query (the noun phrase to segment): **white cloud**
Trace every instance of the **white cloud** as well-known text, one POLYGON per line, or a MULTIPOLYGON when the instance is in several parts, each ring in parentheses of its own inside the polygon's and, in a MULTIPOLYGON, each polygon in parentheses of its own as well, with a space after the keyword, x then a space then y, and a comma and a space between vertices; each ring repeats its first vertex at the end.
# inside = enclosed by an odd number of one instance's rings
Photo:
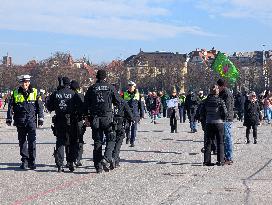
POLYGON ((26 0, 0 0, 0 29, 6 29, 24 31, 42 31, 77 35, 113 38, 132 39, 144 39, 165 38, 174 37, 180 34, 208 35, 212 35, 195 26, 178 26, 161 20, 157 21, 153 20, 158 17, 162 18, 171 15, 171 11, 162 5, 166 3, 177 1, 175 0, 112 0, 26 0))
POLYGON ((198 4, 197 2, 198 7, 207 11, 212 15, 228 17, 229 18, 249 18, 254 19, 261 22, 271 24, 272 16, 272 4, 271 0, 257 0, 259 1, 253 0, 198 0, 198 4))

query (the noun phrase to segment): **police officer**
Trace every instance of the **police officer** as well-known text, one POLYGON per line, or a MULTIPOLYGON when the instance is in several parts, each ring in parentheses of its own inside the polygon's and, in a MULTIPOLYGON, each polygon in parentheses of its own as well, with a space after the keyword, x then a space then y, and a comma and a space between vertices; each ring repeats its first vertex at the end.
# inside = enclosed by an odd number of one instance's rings
POLYGON ((82 104, 80 99, 78 95, 76 95, 74 91, 70 89, 70 79, 67 77, 59 78, 59 85, 58 90, 53 93, 49 98, 47 104, 47 108, 50 112, 55 111, 56 116, 55 117, 56 144, 56 149, 54 153, 55 159, 56 164, 59 172, 64 171, 63 167, 64 155, 64 149, 65 147, 66 154, 67 166, 72 173, 74 171, 74 167, 73 163, 77 162, 76 161, 77 155, 77 137, 73 134, 73 130, 75 130, 74 125, 76 120, 77 112, 82 108, 82 104))
POLYGON ((126 130, 126 143, 127 145, 130 141, 130 146, 133 147, 135 146, 135 141, 137 129, 137 125, 141 118, 143 118, 144 114, 144 111, 143 106, 140 100, 140 95, 137 89, 136 88, 136 83, 132 82, 134 81, 129 81, 128 83, 129 87, 127 91, 125 91, 123 97, 125 101, 127 101, 128 104, 131 109, 135 121, 133 122, 135 123, 131 123, 126 130))
MULTIPOLYGON (((76 113, 76 129, 75 128, 76 133, 75 133, 78 140, 77 157, 76 161, 76 165, 77 167, 82 166, 81 160, 82 160, 83 151, 83 147, 84 143, 83 136, 86 130, 86 127, 83 121, 83 113, 79 111, 79 112, 76 113)), ((84 96, 80 91, 80 86, 78 82, 74 80, 72 80, 70 86, 70 87, 78 96, 81 101, 82 105, 84 101, 84 96)))
POLYGON ((14 124, 17 128, 20 150, 21 159, 22 163, 20 167, 22 169, 26 169, 27 167, 33 170, 36 169, 35 161, 36 155, 36 117, 38 113, 38 125, 42 127, 44 119, 43 112, 43 106, 41 101, 38 96, 37 89, 31 86, 30 81, 31 76, 27 75, 23 75, 19 77, 19 81, 22 85, 17 89, 13 90, 8 108, 7 117, 6 122, 9 127, 12 123, 12 114, 13 116, 14 124))
POLYGON ((186 115, 185 102, 186 97, 184 92, 182 92, 181 94, 180 92, 179 99, 180 102, 179 107, 180 123, 185 123, 186 119, 186 115))
POLYGON ((127 103, 126 101, 121 98, 120 99, 120 104, 113 107, 115 108, 113 109, 114 115, 114 121, 116 137, 115 146, 113 152, 113 156, 112 156, 114 160, 112 164, 111 162, 111 169, 113 169, 120 166, 119 164, 120 162, 120 149, 122 145, 123 140, 125 137, 125 129, 128 124, 132 122, 133 122, 133 115, 130 108, 127 103))
POLYGON ((88 120, 92 129, 92 139, 94 140, 93 159, 95 168, 97 173, 101 173, 103 169, 107 172, 110 170, 110 163, 114 163, 113 162, 112 154, 114 149, 115 143, 115 134, 113 130, 113 119, 112 104, 120 105, 120 98, 115 90, 113 86, 106 82, 107 74, 105 70, 98 70, 96 75, 97 81, 95 84, 89 87, 84 97, 85 113, 89 116, 88 120), (103 142, 100 135, 101 131, 103 131, 106 137, 106 145, 104 155, 104 157, 102 153, 102 146, 103 142))

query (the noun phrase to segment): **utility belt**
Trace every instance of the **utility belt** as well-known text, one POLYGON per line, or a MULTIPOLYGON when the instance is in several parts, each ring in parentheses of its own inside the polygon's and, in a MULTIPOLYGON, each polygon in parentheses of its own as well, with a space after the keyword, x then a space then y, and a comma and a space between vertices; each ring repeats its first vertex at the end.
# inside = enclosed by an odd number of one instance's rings
POLYGON ((93 116, 89 116, 88 119, 90 123, 91 128, 93 129, 97 129, 102 128, 100 129, 105 129, 109 128, 110 124, 111 126, 113 122, 113 115, 103 116, 99 116, 95 115, 93 116))
POLYGON ((66 114, 60 115, 56 114, 58 115, 54 115, 52 118, 52 123, 51 128, 53 132, 54 135, 57 136, 57 128, 55 128, 59 125, 57 124, 60 123, 69 129, 71 125, 71 116, 70 114, 66 114))

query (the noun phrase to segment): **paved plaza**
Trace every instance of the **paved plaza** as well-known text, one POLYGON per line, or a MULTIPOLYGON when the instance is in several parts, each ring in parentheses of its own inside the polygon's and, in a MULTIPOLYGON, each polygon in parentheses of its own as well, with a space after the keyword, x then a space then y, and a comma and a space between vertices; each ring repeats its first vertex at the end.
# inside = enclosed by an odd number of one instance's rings
MULTIPOLYGON (((139 126, 136 146, 132 148, 125 144, 122 146, 121 159, 121 167, 108 173, 96 174, 92 161, 91 130, 88 128, 85 134, 85 141, 83 167, 79 168, 73 173, 68 172, 68 168, 64 173, 58 173, 52 156, 55 143, 55 139, 50 128, 51 118, 47 113, 45 126, 37 130, 37 168, 34 172, 30 170, 24 171, 19 169, 20 163, 19 149, 16 128, 6 126, 2 118, 0 124, 0 204, 99 204, 104 205, 118 204, 165 205, 176 204, 272 204, 272 127, 268 125, 260 126, 258 132, 258 144, 245 144, 245 128, 242 123, 237 121, 233 124, 234 144, 234 165, 202 167, 203 157, 201 150, 203 143, 203 131, 198 127, 199 132, 192 134, 188 123, 178 124, 178 133, 170 134, 169 119, 160 119, 157 125, 151 124, 149 119, 142 120, 139 126)), ((5 113, 2 109, 0 116, 4 117, 5 113)), ((217 157, 213 156, 213 162, 217 157)))

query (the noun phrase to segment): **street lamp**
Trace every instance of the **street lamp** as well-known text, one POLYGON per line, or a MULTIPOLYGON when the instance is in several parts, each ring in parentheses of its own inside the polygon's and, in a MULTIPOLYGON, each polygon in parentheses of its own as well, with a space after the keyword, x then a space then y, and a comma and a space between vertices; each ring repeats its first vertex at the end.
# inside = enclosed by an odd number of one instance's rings
POLYGON ((265 89, 269 87, 269 82, 268 75, 265 64, 266 64, 265 48, 265 46, 267 45, 263 44, 262 46, 263 48, 262 55, 263 53, 262 58, 262 66, 264 78, 265 89))

